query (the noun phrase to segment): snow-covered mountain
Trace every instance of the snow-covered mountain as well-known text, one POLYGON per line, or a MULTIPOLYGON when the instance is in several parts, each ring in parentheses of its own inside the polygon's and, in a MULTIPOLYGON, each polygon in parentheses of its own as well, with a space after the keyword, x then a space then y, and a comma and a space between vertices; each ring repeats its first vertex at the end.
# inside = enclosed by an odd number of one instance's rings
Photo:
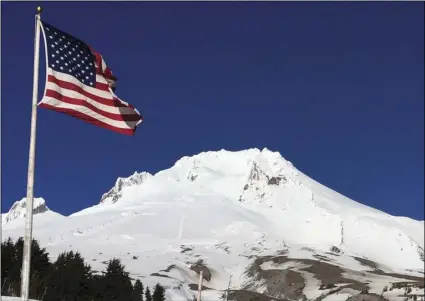
MULTIPOLYGON (((400 281, 423 281, 424 269, 424 222, 404 217, 395 217, 352 200, 324 186, 305 175, 279 154, 268 150, 249 149, 235 152, 225 151, 207 152, 178 160, 171 168, 152 175, 148 173, 135 173, 127 178, 119 178, 114 187, 101 197, 99 204, 66 217, 44 218, 35 219, 34 235, 53 256, 69 248, 79 250, 95 270, 104 269, 104 262, 114 256, 120 257, 134 278, 142 277, 145 284, 152 285, 159 281, 167 286, 167 295, 170 300, 186 300, 194 298, 199 269, 205 269, 203 300, 219 300, 223 291, 230 285, 230 299, 247 300, 254 297, 271 296, 278 300, 344 300, 367 289, 380 295, 384 286, 400 281)), ((23 234, 22 223, 3 223, 3 237, 17 237, 23 234)))
MULTIPOLYGON (((26 216, 26 198, 22 198, 21 200, 15 202, 7 213, 1 215, 2 223, 3 226, 8 223, 21 224, 26 216)), ((40 219, 44 222, 49 220, 64 217, 60 214, 52 211, 47 207, 46 202, 44 198, 38 197, 40 198, 34 197, 33 204, 33 219, 40 219)))

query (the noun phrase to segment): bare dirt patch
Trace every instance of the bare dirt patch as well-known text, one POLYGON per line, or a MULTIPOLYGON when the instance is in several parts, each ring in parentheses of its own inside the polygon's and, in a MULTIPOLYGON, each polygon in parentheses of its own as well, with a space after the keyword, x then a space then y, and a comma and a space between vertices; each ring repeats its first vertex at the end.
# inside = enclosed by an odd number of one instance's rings
POLYGON ((160 272, 170 272, 171 270, 176 268, 176 267, 174 264, 169 266, 165 269, 164 270, 160 270, 160 272))
MULTIPOLYGON (((358 291, 362 291, 368 289, 368 285, 352 279, 345 278, 342 274, 348 271, 324 261, 319 261, 308 259, 293 259, 286 256, 266 256, 256 258, 247 270, 245 275, 252 279, 244 288, 244 290, 253 291, 259 288, 258 285, 263 284, 266 294, 275 298, 284 298, 290 300, 306 300, 303 290, 306 284, 303 275, 298 271, 304 271, 311 273, 320 281, 322 286, 327 287, 333 287, 337 284, 344 284, 343 287, 353 289, 358 291), (273 269, 263 270, 261 267, 262 264, 271 261, 277 265, 289 262, 295 262, 303 264, 308 267, 299 267, 297 272, 290 267, 286 269, 273 269)), ((349 271, 355 274, 360 272, 353 271, 349 271)))
POLYGON ((160 277, 165 278, 170 278, 170 279, 172 278, 167 275, 162 274, 158 273, 151 273, 150 276, 160 277))
MULTIPOLYGON (((197 284, 192 283, 188 285, 191 290, 198 291, 198 284, 197 284)), ((201 287, 201 291, 206 290, 210 290, 210 288, 202 285, 201 287)))
POLYGON ((279 301, 288 301, 287 299, 273 298, 275 297, 272 298, 268 296, 254 292, 246 290, 231 290, 233 291, 229 291, 228 297, 228 301, 268 301, 272 300, 279 301))
POLYGON ((387 301, 389 300, 385 298, 376 294, 367 294, 361 293, 355 296, 350 297, 345 301, 387 301))
POLYGON ((381 271, 378 267, 376 263, 370 260, 363 258, 354 256, 353 258, 359 262, 364 266, 369 267, 374 271, 381 271))
POLYGON ((273 269, 263 270, 261 267, 262 264, 271 260, 276 263, 282 263, 287 260, 287 256, 278 256, 276 257, 268 256, 256 258, 246 272, 246 275, 252 279, 252 282, 248 283, 243 290, 252 291, 256 289, 260 283, 263 283, 266 288, 266 294, 273 297, 278 298, 292 300, 301 300, 305 297, 302 292, 305 286, 305 281, 299 272, 293 271, 290 269, 273 269))

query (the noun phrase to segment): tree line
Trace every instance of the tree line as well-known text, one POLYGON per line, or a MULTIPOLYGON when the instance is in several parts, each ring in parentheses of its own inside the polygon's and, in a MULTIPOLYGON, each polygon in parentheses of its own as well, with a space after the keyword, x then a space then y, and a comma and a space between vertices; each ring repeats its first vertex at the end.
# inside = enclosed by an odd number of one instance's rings
MULTIPOLYGON (((89 265, 85 263, 83 258, 79 252, 70 251, 61 253, 54 262, 50 262, 48 253, 45 248, 41 248, 37 241, 33 238, 31 252, 30 283, 29 294, 31 299, 47 301, 120 301, 165 301, 165 289, 158 283, 153 289, 153 293, 148 287, 144 288, 142 282, 138 279, 132 284, 131 279, 119 259, 113 258, 108 262, 106 270, 100 274, 93 271, 89 265)), ((1 296, 20 296, 21 272, 24 241, 22 237, 14 242, 10 237, 1 243, 1 296)))

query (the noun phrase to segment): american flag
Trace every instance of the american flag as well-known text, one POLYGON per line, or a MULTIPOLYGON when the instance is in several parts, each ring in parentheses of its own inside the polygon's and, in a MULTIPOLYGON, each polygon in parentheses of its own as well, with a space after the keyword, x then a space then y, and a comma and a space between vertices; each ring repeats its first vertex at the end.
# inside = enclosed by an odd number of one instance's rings
POLYGON ((144 120, 139 112, 131 105, 118 98, 115 94, 115 86, 117 78, 113 76, 111 71, 100 54, 80 40, 40 20, 45 42, 47 62, 46 70, 47 78, 44 96, 37 106, 60 112, 107 129, 126 135, 133 135, 137 126, 144 120))

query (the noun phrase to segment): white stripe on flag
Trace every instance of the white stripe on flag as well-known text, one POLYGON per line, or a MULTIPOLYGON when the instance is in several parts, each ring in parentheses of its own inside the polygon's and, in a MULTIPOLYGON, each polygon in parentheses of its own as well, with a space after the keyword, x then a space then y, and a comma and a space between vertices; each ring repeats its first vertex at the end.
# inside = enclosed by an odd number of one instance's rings
POLYGON ((50 105, 56 107, 56 108, 71 109, 77 112, 84 114, 104 123, 111 126, 122 129, 130 129, 130 127, 134 128, 140 121, 125 121, 127 122, 121 121, 113 120, 95 112, 88 108, 83 106, 70 104, 62 102, 53 98, 44 96, 42 103, 50 105))

